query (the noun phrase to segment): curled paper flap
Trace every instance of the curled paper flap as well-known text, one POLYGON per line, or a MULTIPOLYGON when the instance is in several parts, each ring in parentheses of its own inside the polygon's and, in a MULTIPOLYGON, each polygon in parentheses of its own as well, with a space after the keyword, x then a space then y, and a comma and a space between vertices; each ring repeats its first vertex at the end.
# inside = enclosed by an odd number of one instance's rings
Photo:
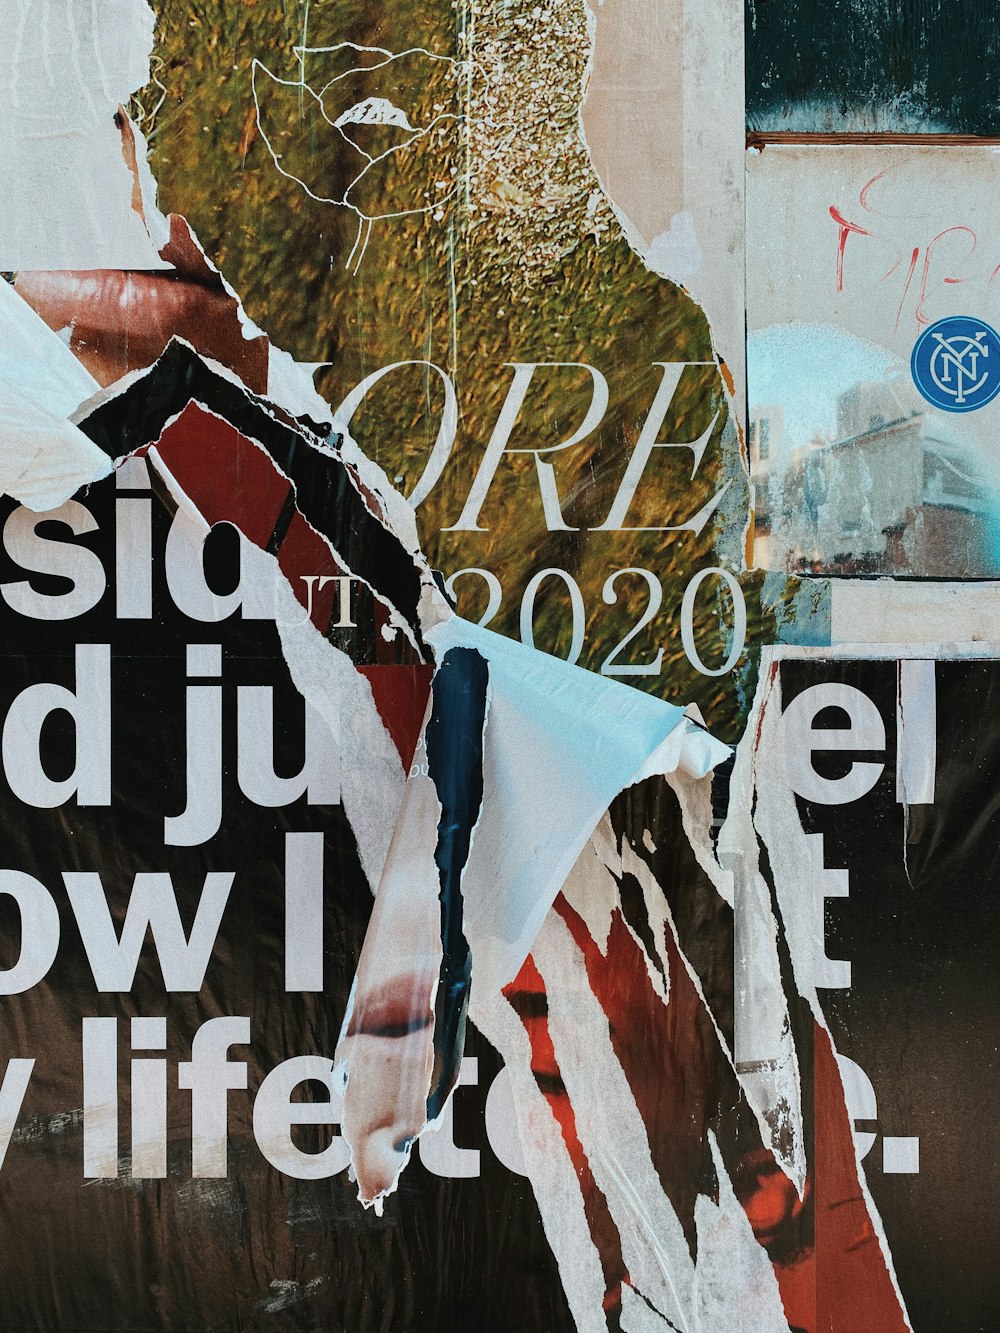
POLYGON ((704 776, 731 751, 684 716, 684 710, 484 630, 454 615, 425 632, 436 655, 454 646, 474 647, 489 663, 491 706, 485 744, 485 786, 482 815, 464 879, 466 933, 473 951, 473 994, 499 990, 516 975, 557 892, 611 801, 618 793, 652 773, 685 771, 704 776))

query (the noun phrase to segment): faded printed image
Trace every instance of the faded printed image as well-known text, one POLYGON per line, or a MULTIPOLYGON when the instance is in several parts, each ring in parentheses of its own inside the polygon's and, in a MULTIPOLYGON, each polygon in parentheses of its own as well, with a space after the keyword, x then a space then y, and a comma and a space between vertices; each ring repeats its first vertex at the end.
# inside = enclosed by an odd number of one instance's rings
POLYGON ((1000 568, 1000 344, 993 329, 1000 320, 1000 232, 996 224, 998 191, 993 150, 951 149, 942 160, 932 148, 771 146, 748 155, 748 245, 757 258, 748 270, 748 380, 751 470, 755 488, 755 563, 764 568, 807 574, 993 577, 1000 568))
MULTIPOLYGON (((821 379, 830 371, 795 370, 794 348, 812 333, 793 326, 749 340, 754 391, 766 383, 784 402, 750 402, 750 458, 755 487, 755 559, 759 566, 802 574, 959 576, 995 574, 1000 568, 1000 496, 951 416, 928 405, 901 367, 875 379, 861 379, 834 394, 832 420, 821 379), (786 377, 814 390, 800 395, 788 383, 774 383, 786 377)), ((832 365, 841 341, 822 330, 813 335, 832 365)))
POLYGON ((755 132, 839 132, 944 133, 991 136, 1000 129, 1000 83, 998 79, 998 34, 993 6, 982 2, 965 5, 957 22, 955 7, 946 0, 896 0, 894 4, 876 5, 867 0, 844 0, 833 6, 823 0, 802 0, 780 5, 750 0, 746 30, 747 124, 755 132))

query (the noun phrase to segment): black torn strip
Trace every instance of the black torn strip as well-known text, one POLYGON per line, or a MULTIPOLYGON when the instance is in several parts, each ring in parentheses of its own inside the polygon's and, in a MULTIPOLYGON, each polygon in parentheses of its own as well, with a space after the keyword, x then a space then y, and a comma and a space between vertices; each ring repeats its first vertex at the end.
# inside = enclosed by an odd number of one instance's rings
POLYGON ((213 370, 188 344, 175 339, 153 366, 135 377, 124 390, 105 400, 76 424, 97 446, 114 459, 154 443, 168 425, 190 402, 198 403, 262 447, 294 487, 294 506, 312 527, 328 539, 350 569, 405 617, 420 648, 424 647, 419 628, 418 605, 422 589, 420 572, 411 554, 366 503, 338 449, 343 437, 331 432, 328 439, 314 423, 285 416, 266 401, 213 370))
POLYGON ((442 958, 435 1002, 434 1067, 427 1105, 428 1119, 437 1118, 458 1079, 464 1045, 472 960, 463 927, 462 875, 470 853, 474 829, 482 808, 484 737, 487 710, 488 664, 475 649, 451 648, 433 678, 431 715, 425 733, 429 775, 435 786, 441 808, 435 857, 440 876, 442 958))

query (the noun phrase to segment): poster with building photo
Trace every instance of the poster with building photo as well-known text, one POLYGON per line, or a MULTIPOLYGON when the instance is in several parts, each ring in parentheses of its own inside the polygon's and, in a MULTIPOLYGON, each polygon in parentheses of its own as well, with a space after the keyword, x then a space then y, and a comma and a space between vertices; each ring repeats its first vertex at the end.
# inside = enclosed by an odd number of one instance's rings
POLYGON ((1000 409, 1000 345, 994 330, 1000 316, 997 161, 993 147, 776 143, 747 153, 748 245, 756 259, 748 268, 748 345, 751 465, 756 491, 755 552, 765 568, 845 575, 884 574, 943 578, 994 577, 1000 561, 1000 464, 996 443, 1000 409))

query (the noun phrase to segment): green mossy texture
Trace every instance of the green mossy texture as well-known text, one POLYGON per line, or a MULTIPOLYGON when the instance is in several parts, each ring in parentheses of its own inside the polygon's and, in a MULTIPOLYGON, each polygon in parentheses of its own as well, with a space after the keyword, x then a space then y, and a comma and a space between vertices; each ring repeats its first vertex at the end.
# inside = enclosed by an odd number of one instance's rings
MULTIPOLYGON (((602 597, 609 573, 630 568, 652 569, 664 590, 660 610, 617 661, 648 664, 664 648, 661 672, 621 679, 678 702, 696 701, 717 735, 737 739, 753 682, 756 646, 775 637, 774 614, 761 606, 759 576, 740 575, 748 606, 748 648, 732 673, 715 679, 693 669, 681 645, 680 604, 690 576, 706 566, 739 567, 750 494, 704 315, 686 292, 649 271, 626 243, 591 172, 579 137, 578 108, 587 55, 583 6, 517 0, 473 7, 412 0, 378 4, 210 0, 164 0, 159 6, 153 85, 138 98, 163 208, 183 213, 272 342, 304 361, 329 363, 315 383, 334 406, 361 378, 394 361, 432 361, 448 372, 456 386, 460 419, 449 466, 417 514, 424 549, 445 575, 470 567, 490 569, 502 581, 504 600, 490 627, 517 638, 524 587, 542 568, 564 569, 580 586, 587 623, 580 665, 597 670, 642 615, 650 594, 641 574, 617 579, 613 604, 602 597), (503 459, 479 519, 483 532, 447 532, 461 511, 518 362, 585 362, 606 376, 611 396, 603 422, 585 443, 550 458, 569 531, 547 532, 531 453, 503 459), (729 480, 725 504, 700 535, 661 531, 592 532, 606 516, 663 372, 656 362, 692 362, 681 379, 659 439, 690 443, 711 427, 710 443, 694 480, 689 449, 655 450, 627 517, 638 528, 683 524, 729 480), (363 161, 330 120, 365 97, 384 97, 405 110, 412 127, 436 127, 368 172, 349 195, 374 221, 359 268, 347 267, 360 222, 350 208, 310 198, 342 199, 363 161), (376 57, 335 50, 298 60, 293 47, 338 47, 347 42, 415 54, 371 69, 376 57), (281 80, 305 79, 324 101, 258 73, 260 126, 253 95, 254 58, 281 80), (532 42, 531 33, 547 22, 562 24, 560 41, 532 42), (427 53, 456 58, 472 52, 471 65, 429 59, 427 53), (278 171, 260 125, 285 168, 298 182, 278 171), (403 207, 428 211, 384 218, 403 207)), ((370 394, 351 426, 359 444, 406 494, 417 482, 438 430, 444 395, 439 377, 426 367, 412 366, 388 375, 370 394)), ((557 444, 579 425, 592 387, 586 370, 537 371, 510 443, 525 450, 557 444)), ((723 661, 732 617, 730 593, 715 576, 702 585, 695 612, 695 639, 707 664, 723 661)), ((571 640, 570 596, 559 577, 548 577, 535 598, 535 645, 565 657, 571 640)), ((457 583, 459 611, 478 620, 487 597, 483 581, 468 575, 457 583)), ((366 126, 370 147, 383 131, 366 126)))

